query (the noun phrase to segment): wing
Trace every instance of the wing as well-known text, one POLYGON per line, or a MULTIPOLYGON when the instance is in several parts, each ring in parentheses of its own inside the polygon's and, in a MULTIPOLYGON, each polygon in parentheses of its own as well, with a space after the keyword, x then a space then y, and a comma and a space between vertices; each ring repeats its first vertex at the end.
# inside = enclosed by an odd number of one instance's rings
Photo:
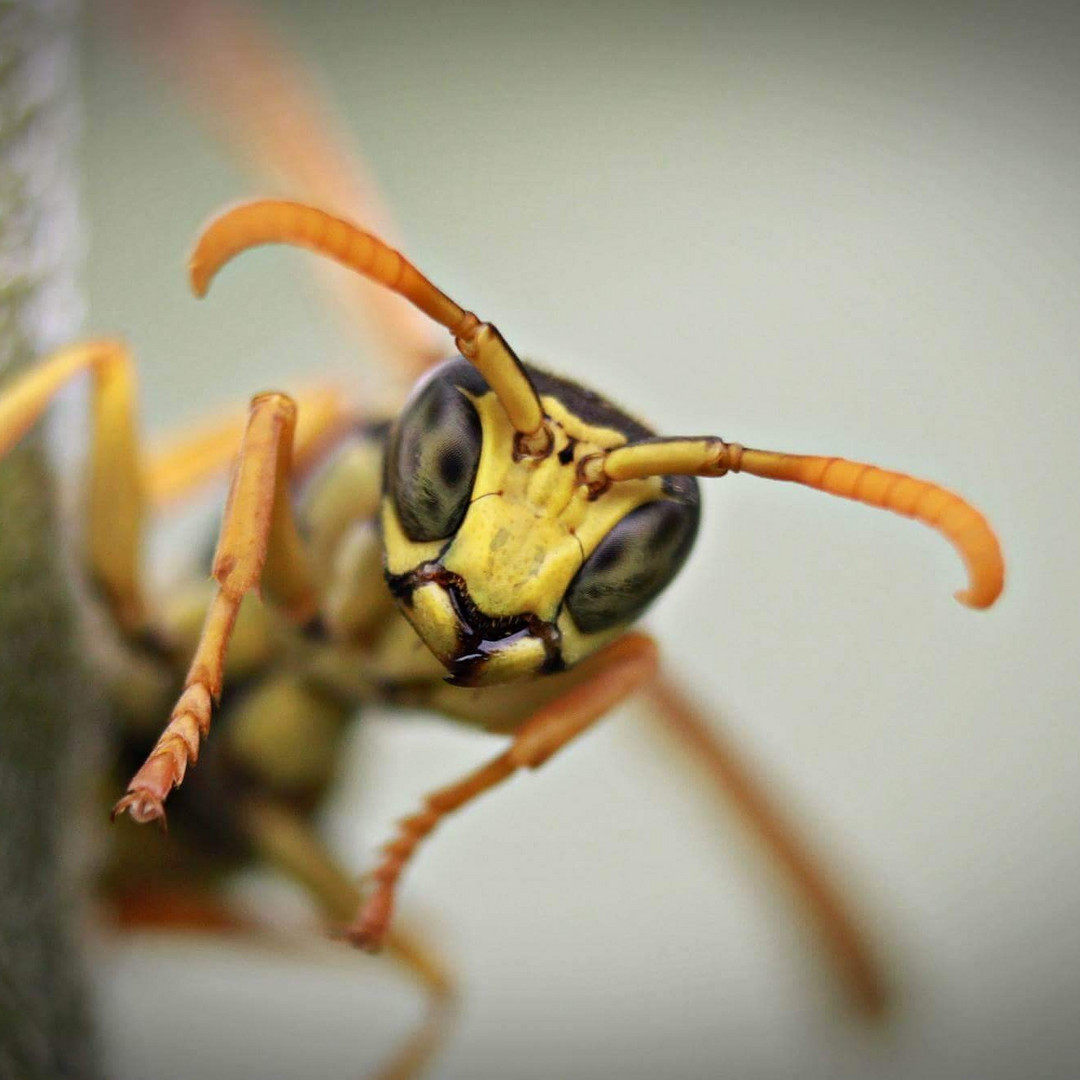
MULTIPOLYGON (((300 198, 346 217, 396 244, 397 230, 373 180, 314 75, 252 9, 205 0, 138 0, 110 0, 108 8, 117 26, 136 42, 139 51, 153 67, 155 78, 164 74, 227 152, 254 180, 261 194, 274 193, 300 198)), ((428 367, 446 354, 426 320, 398 298, 334 266, 316 266, 347 329, 375 351, 393 397, 400 397, 428 367)))

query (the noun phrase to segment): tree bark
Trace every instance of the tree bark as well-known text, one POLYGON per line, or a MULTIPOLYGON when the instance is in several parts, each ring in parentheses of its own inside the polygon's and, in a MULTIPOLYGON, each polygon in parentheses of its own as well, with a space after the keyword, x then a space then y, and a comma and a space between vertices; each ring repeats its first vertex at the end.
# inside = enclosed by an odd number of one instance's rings
MULTIPOLYGON (((79 886, 71 827, 78 822, 76 754, 87 745, 86 728, 94 711, 79 707, 87 688, 79 673, 75 610, 67 585, 52 484, 40 431, 35 431, 0 463, 0 1076, 30 1080, 97 1076, 97 1059, 74 920, 78 910, 79 886)), ((75 9, 73 0, 0 0, 0 390, 13 374, 73 336, 81 311, 74 281, 78 255, 75 148, 77 122, 75 9)))

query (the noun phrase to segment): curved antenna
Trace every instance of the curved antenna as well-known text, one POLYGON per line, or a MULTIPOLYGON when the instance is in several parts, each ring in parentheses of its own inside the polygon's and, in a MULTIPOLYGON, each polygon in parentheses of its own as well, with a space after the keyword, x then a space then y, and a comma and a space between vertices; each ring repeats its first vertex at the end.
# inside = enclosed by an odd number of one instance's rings
POLYGON ((276 242, 301 247, 332 259, 410 301, 417 308, 450 331, 463 355, 481 372, 506 409, 510 422, 521 438, 519 449, 530 456, 542 456, 549 451, 553 439, 546 425, 538 395, 516 355, 492 324, 484 323, 441 291, 399 252, 348 221, 308 205, 290 200, 265 199, 240 204, 225 211, 203 228, 189 261, 190 281, 196 296, 204 297, 214 276, 231 258, 252 247, 276 242))
POLYGON ((1004 582, 1004 562, 998 539, 984 516, 961 497, 933 483, 869 465, 834 457, 797 455, 750 449, 712 437, 643 440, 581 461, 581 479, 596 494, 610 482, 661 475, 721 476, 728 472, 743 472, 769 479, 789 481, 915 519, 937 530, 952 543, 967 566, 970 587, 955 594, 958 600, 972 608, 988 608, 1000 595, 1004 582))
MULTIPOLYGON (((275 193, 310 202, 364 223, 389 242, 395 240, 392 219, 361 155, 357 154, 337 108, 317 77, 276 31, 268 14, 242 2, 225 4, 218 0, 113 0, 103 5, 117 32, 135 39, 138 59, 146 62, 155 80, 164 75, 208 134, 218 138, 221 149, 257 183, 275 193)), ((408 387, 441 357, 431 325, 414 310, 395 303, 383 289, 322 262, 316 268, 339 315, 345 316, 347 328, 368 346, 377 343, 381 363, 391 363, 390 374, 408 387)))

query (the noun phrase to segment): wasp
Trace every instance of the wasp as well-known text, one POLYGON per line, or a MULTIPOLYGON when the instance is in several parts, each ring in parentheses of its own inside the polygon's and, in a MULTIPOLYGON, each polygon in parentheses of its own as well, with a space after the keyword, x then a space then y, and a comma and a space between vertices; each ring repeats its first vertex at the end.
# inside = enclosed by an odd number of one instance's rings
MULTIPOLYGON (((201 629, 164 621, 146 605, 138 569, 141 516, 139 456, 134 437, 131 358, 113 342, 88 343, 56 355, 5 391, 0 410, 0 445, 7 449, 38 416, 60 385, 82 371, 94 376, 95 442, 90 474, 88 565, 125 636, 187 666, 167 724, 112 811, 145 823, 161 819, 174 788, 190 796, 174 816, 226 848, 249 849, 287 866, 325 896, 327 909, 342 913, 345 888, 329 861, 313 860, 307 818, 331 780, 335 748, 350 714, 371 699, 422 707, 509 736, 508 747, 481 767, 429 795, 386 844, 343 935, 359 946, 378 950, 390 934, 401 877, 419 847, 446 818, 522 770, 540 767, 621 702, 643 690, 685 722, 686 708, 659 675, 657 646, 631 627, 682 568, 698 531, 700 478, 742 474, 792 482, 902 514, 934 527, 953 543, 966 562, 971 582, 957 597, 974 608, 988 607, 1001 592, 1005 572, 999 545, 984 517, 960 497, 924 480, 845 459, 757 450, 715 437, 661 437, 594 391, 521 361, 496 327, 455 303, 399 253, 353 223, 295 200, 258 200, 228 210, 203 230, 190 263, 192 287, 201 296, 220 268, 247 248, 286 243, 327 255, 402 296, 449 331, 459 353, 431 369, 392 423, 360 424, 339 401, 320 401, 304 440, 297 440, 298 406, 286 393, 267 392, 252 399, 217 545, 201 629), (216 755, 194 770, 218 710, 226 713, 216 755), (317 471, 299 482, 297 465, 322 440, 317 471), (238 701, 231 700, 230 682, 247 685, 238 701), (258 590, 265 603, 246 602, 258 590)), ((867 1000, 880 990, 847 930, 843 960, 867 1000)))
MULTIPOLYGON (((120 768, 130 767, 113 812, 143 822, 170 820, 167 839, 121 829, 107 874, 110 892, 131 912, 210 923, 216 886, 228 873, 255 860, 275 865, 305 885, 346 938, 365 949, 387 948, 423 978, 436 1001, 446 1002, 449 981, 434 956, 409 934, 394 928, 405 869, 444 820, 521 771, 539 768, 624 700, 643 695, 740 797, 804 891, 836 965, 859 1002, 872 1012, 883 1006, 885 987, 869 947, 826 878, 809 863, 674 682, 661 672, 656 644, 633 626, 686 563, 700 523, 700 480, 741 474, 791 482, 914 518, 937 529, 957 547, 969 571, 963 602, 987 608, 1003 588, 1000 545, 982 515, 957 496, 927 481, 843 459, 759 451, 711 435, 662 437, 603 395, 519 358, 495 326, 457 304, 395 250, 344 216, 294 200, 258 200, 227 211, 202 231, 191 260, 192 287, 201 295, 224 264, 257 244, 284 243, 316 251, 402 297, 450 335, 450 357, 428 368, 398 415, 374 420, 336 394, 264 393, 253 399, 241 432, 232 425, 185 439, 148 463, 136 433, 133 358, 118 341, 86 342, 53 357, 0 393, 0 453, 36 422, 62 384, 89 372, 95 433, 89 470, 86 564, 103 604, 143 673, 117 681, 114 706, 125 721, 120 768), (341 741, 357 708, 374 701, 428 710, 505 737, 508 745, 486 764, 429 795, 389 839, 359 890, 319 838, 313 820, 334 779, 341 741), (236 459, 209 583, 195 582, 158 606, 149 598, 139 565, 148 501, 187 488, 196 474, 228 467, 236 459)), ((441 1033, 442 1019, 421 1031, 402 1057, 416 1068, 441 1033)))

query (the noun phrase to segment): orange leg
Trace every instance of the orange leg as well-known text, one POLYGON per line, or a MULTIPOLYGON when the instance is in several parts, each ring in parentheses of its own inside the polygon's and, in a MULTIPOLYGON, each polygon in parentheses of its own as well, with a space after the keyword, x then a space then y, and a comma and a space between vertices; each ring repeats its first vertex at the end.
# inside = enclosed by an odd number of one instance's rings
POLYGON ((345 931, 347 937, 362 948, 378 949, 392 921, 397 881, 421 841, 430 834, 444 817, 511 777, 521 767, 537 768, 571 740, 628 697, 654 674, 657 662, 657 649, 649 637, 633 632, 609 646, 595 657, 597 670, 592 678, 578 685, 537 711, 519 727, 508 749, 461 780, 427 796, 422 811, 399 822, 399 835, 383 848, 383 860, 371 875, 375 886, 355 920, 345 931))
POLYGON ((871 1017, 882 1015, 888 1005, 889 991, 882 972, 857 921, 829 877, 805 847, 795 831, 731 746, 671 682, 659 676, 645 689, 655 715, 693 756, 728 802, 733 802, 751 829, 786 874, 793 892, 806 910, 836 972, 846 988, 854 1006, 871 1017))
MULTIPOLYGON (((307 824, 280 804, 267 801, 249 801, 242 809, 242 816, 249 835, 261 856, 307 889, 331 922, 342 923, 355 913, 361 901, 359 889, 328 852, 307 824)), ((383 1066, 375 1080, 410 1080, 420 1075, 446 1040, 456 1009, 456 990, 450 974, 436 953, 415 930, 405 930, 398 926, 386 938, 387 954, 419 982, 427 996, 427 1011, 420 1026, 383 1066)))
POLYGON ((305 622, 317 613, 315 590, 291 509, 289 487, 296 406, 283 394, 269 393, 254 398, 228 500, 212 571, 219 588, 209 609, 183 691, 169 721, 145 763, 132 780, 127 793, 115 806, 113 816, 128 810, 140 822, 163 818, 167 793, 182 782, 188 763, 197 760, 200 740, 208 734, 213 705, 221 694, 225 654, 243 596, 261 585, 294 621, 305 622))

